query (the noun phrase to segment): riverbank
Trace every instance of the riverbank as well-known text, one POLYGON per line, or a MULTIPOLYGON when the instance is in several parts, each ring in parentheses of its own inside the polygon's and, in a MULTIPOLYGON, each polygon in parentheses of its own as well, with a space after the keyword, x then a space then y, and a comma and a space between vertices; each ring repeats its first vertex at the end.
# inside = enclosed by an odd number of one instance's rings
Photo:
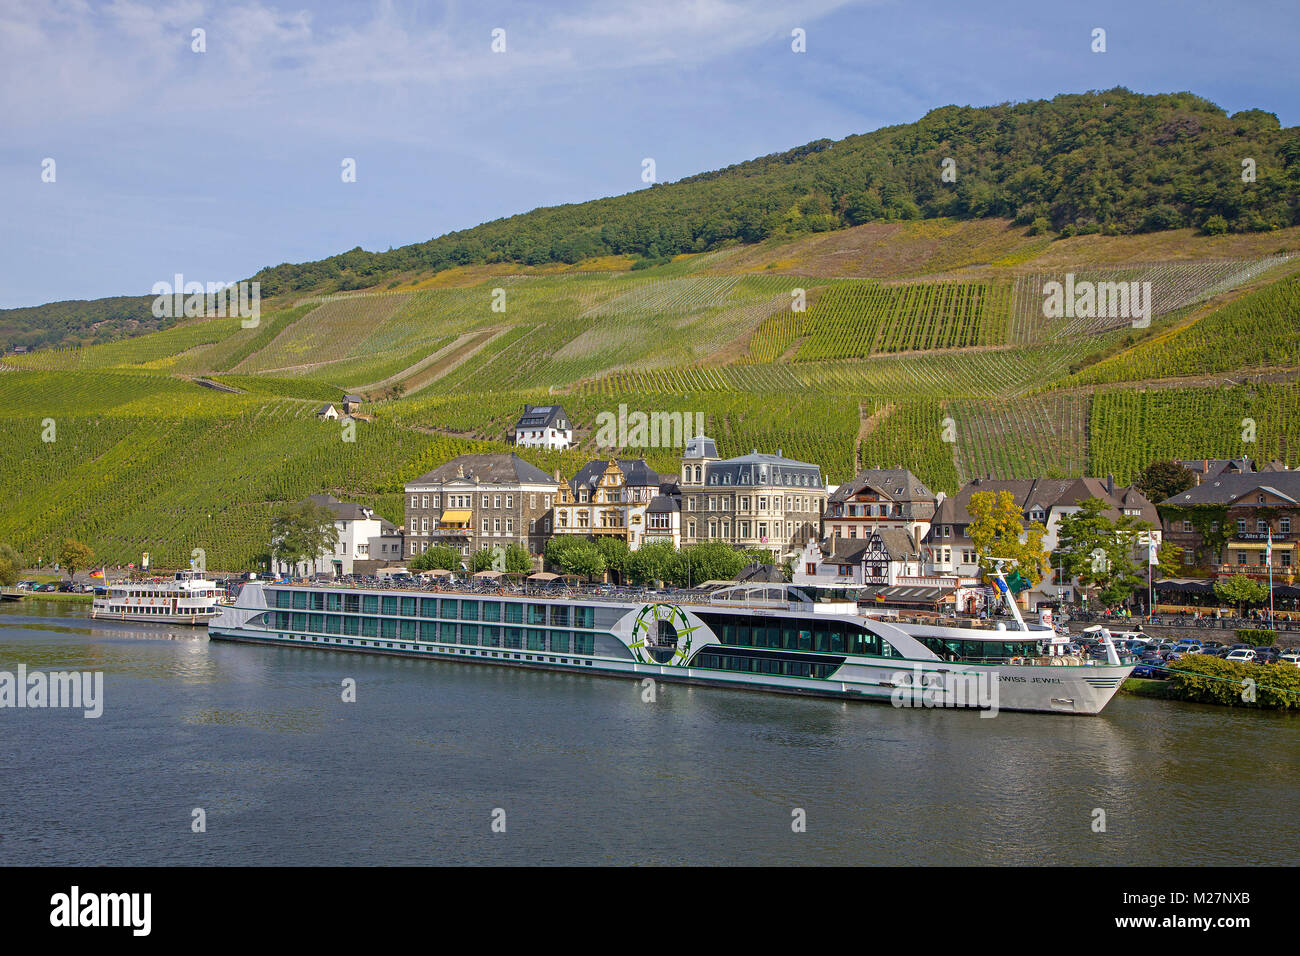
POLYGON ((93 600, 93 594, 56 592, 17 592, 16 596, 14 592, 6 592, 6 598, 17 596, 21 601, 48 601, 53 602, 91 604, 93 600))

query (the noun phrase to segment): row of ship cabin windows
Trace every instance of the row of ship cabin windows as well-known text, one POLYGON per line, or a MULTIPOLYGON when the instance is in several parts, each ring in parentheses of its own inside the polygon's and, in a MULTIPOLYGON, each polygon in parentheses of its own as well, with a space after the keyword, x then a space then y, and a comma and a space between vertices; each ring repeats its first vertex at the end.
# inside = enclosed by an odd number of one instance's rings
POLYGON ((276 630, 300 633, 327 634, 506 648, 511 649, 583 654, 594 654, 594 634, 575 631, 436 621, 407 620, 353 615, 339 615, 284 611, 274 611, 274 626, 276 630))
POLYGON ((361 595, 299 590, 275 590, 275 608, 387 615, 395 616, 520 623, 582 628, 595 628, 594 608, 570 605, 505 602, 487 600, 384 595, 361 595))
POLYGON ((730 646, 856 654, 880 657, 902 657, 893 646, 874 633, 852 627, 848 622, 829 620, 797 621, 788 619, 763 620, 743 615, 724 615, 705 612, 699 614, 722 643, 730 646))

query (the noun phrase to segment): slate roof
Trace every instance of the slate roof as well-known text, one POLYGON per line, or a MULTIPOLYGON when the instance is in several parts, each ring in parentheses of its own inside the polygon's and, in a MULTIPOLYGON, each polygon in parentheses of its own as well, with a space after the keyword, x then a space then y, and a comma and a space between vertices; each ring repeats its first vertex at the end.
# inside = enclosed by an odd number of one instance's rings
POLYGON ((440 483, 458 478, 462 468, 464 478, 483 484, 542 483, 553 485, 558 483, 555 478, 513 453, 492 453, 488 454, 467 454, 459 456, 409 482, 407 486, 440 483))
POLYGON ((1209 479, 1194 487, 1171 497, 1159 504, 1173 506, 1203 504, 1228 504, 1256 490, 1269 491, 1288 499, 1300 501, 1300 470, 1261 473, 1223 474, 1216 478, 1209 479))
POLYGON ((311 501, 329 508, 335 513, 337 520, 359 520, 374 516, 372 510, 351 502, 343 502, 329 494, 316 494, 308 496, 307 501, 311 501))
MULTIPOLYGON (((626 486, 652 486, 658 488, 663 480, 662 476, 650 469, 644 459, 615 459, 623 474, 626 486)), ((568 483, 575 493, 582 488, 594 490, 608 467, 610 461, 598 459, 588 462, 568 483)))
POLYGON ((680 501, 675 498, 663 495, 657 495, 650 500, 647 509, 647 513, 669 513, 680 512, 680 501))
POLYGON ((972 519, 967 508, 972 494, 979 492, 994 492, 1009 491, 1025 515, 1039 507, 1046 513, 1054 506, 1073 506, 1091 497, 1100 498, 1110 506, 1104 512, 1112 521, 1119 517, 1123 509, 1141 511, 1139 518, 1155 526, 1159 524, 1159 516, 1153 504, 1134 488, 1116 488, 1108 491, 1107 482, 1093 477, 1054 479, 975 479, 968 483, 954 496, 946 498, 940 503, 932 520, 932 525, 968 525, 972 519))
POLYGON ((1256 470, 1254 461, 1247 457, 1233 459, 1199 459, 1179 460, 1178 464, 1195 473, 1202 482, 1219 476, 1226 472, 1230 474, 1252 472, 1256 470))
POLYGON ((910 470, 902 468, 892 469, 866 469, 858 473, 850 480, 840 485, 829 497, 829 502, 842 502, 859 493, 865 488, 869 487, 882 493, 894 500, 903 499, 934 499, 935 495, 910 470))
POLYGON ((778 450, 777 454, 759 453, 755 448, 750 454, 720 461, 707 463, 705 467, 704 484, 708 486, 754 486, 823 488, 820 466, 787 458, 778 450))
POLYGON ((571 426, 570 421, 564 409, 559 405, 534 406, 526 404, 523 413, 515 426, 515 430, 552 427, 561 430, 569 430, 571 426))

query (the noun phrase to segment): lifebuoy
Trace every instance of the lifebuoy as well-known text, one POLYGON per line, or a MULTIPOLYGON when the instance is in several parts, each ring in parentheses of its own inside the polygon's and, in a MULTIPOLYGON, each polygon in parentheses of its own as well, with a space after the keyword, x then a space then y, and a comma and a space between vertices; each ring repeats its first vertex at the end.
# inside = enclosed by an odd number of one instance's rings
POLYGON ((1010 664, 1015 665, 1019 665, 1023 664, 1023 658, 1019 657, 1011 657, 1010 660, 1010 664))

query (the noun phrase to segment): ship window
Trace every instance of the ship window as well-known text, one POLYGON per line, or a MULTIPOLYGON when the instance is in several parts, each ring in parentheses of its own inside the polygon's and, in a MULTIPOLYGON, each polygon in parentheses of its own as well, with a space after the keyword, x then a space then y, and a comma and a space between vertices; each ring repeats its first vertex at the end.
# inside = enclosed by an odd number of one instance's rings
POLYGON ((501 620, 500 603, 495 601, 482 601, 481 606, 482 611, 481 618, 484 621, 497 621, 501 620))
POLYGON ((360 606, 360 596, 353 594, 349 594, 343 596, 343 611, 350 613, 355 613, 359 612, 360 606))
POLYGON ((503 628, 504 634, 504 647, 510 649, 521 649, 522 645, 522 630, 514 628, 503 628))
POLYGON ((551 631, 550 648, 553 652, 565 653, 569 653, 570 639, 569 631, 551 631))
POLYGON ((296 609, 307 609, 307 592, 301 591, 293 591, 293 607, 296 609))
POLYGON ((456 643, 457 635, 457 624, 445 621, 440 623, 439 628, 439 642, 444 643, 456 643))
POLYGON ((401 615, 411 617, 416 616, 416 603, 417 599, 414 597, 401 597, 401 615))
POLYGON ((419 636, 421 641, 432 641, 436 640, 436 635, 437 623, 432 621, 421 621, 419 624, 419 636))
POLYGON ((334 593, 330 593, 326 595, 326 605, 325 609, 329 611, 337 611, 341 610, 342 599, 340 594, 334 593))
POLYGON ((457 599, 440 599, 440 617, 446 619, 453 619, 458 617, 458 603, 457 599))
POLYGON ((577 628, 594 628, 594 608, 588 607, 574 607, 573 612, 573 626, 577 628))
POLYGON ((506 603, 504 607, 504 619, 506 623, 523 623, 523 605, 516 603, 506 603))
POLYGON ((551 625, 556 626, 565 627, 569 626, 569 607, 564 605, 555 605, 551 607, 551 625))
POLYGON ((344 633, 351 636, 357 636, 359 632, 360 619, 357 617, 344 617, 344 633))
POLYGON ((417 622, 413 620, 403 620, 399 622, 400 626, 400 635, 403 640, 414 640, 416 636, 416 628, 417 622))
POLYGON ((370 614, 374 614, 378 613, 379 607, 379 603, 378 596, 374 595, 364 595, 362 598, 362 607, 363 613, 370 614))
POLYGON ((473 600, 461 600, 461 618, 465 620, 477 620, 479 616, 478 611, 478 602, 473 600))
POLYGON ((540 650, 545 650, 546 646, 546 631, 539 629, 530 629, 527 630, 527 649, 535 651, 540 650))
POLYGON ((325 633, 334 634, 342 634, 342 618, 338 615, 325 615, 325 625, 324 627, 325 633))
POLYGON ((326 596, 324 592, 310 592, 310 610, 324 610, 325 606, 325 598, 326 596))
POLYGON ((281 608, 288 608, 292 607, 292 593, 287 591, 280 590, 275 592, 275 606, 281 608))
POLYGON ((594 654, 594 635, 588 634, 575 633, 573 636, 574 645, 573 652, 579 654, 594 654))
POLYGON ((546 624, 546 606, 541 604, 530 604, 528 607, 528 624, 546 624))
POLYGON ((361 632, 363 636, 375 637, 378 633, 378 619, 374 617, 365 617, 361 619, 361 632))
POLYGON ((495 625, 483 625, 480 629, 480 641, 483 646, 497 647, 500 646, 500 628, 495 625))
POLYGON ((393 638, 397 636, 397 621, 386 618, 380 620, 381 630, 380 636, 387 638, 393 638))
POLYGON ((395 615, 398 611, 398 599, 394 596, 383 596, 381 599, 382 613, 385 615, 395 615))
POLYGON ((479 633, 479 626, 474 624, 461 624, 461 643, 469 645, 477 645, 479 641, 478 635, 479 633))

